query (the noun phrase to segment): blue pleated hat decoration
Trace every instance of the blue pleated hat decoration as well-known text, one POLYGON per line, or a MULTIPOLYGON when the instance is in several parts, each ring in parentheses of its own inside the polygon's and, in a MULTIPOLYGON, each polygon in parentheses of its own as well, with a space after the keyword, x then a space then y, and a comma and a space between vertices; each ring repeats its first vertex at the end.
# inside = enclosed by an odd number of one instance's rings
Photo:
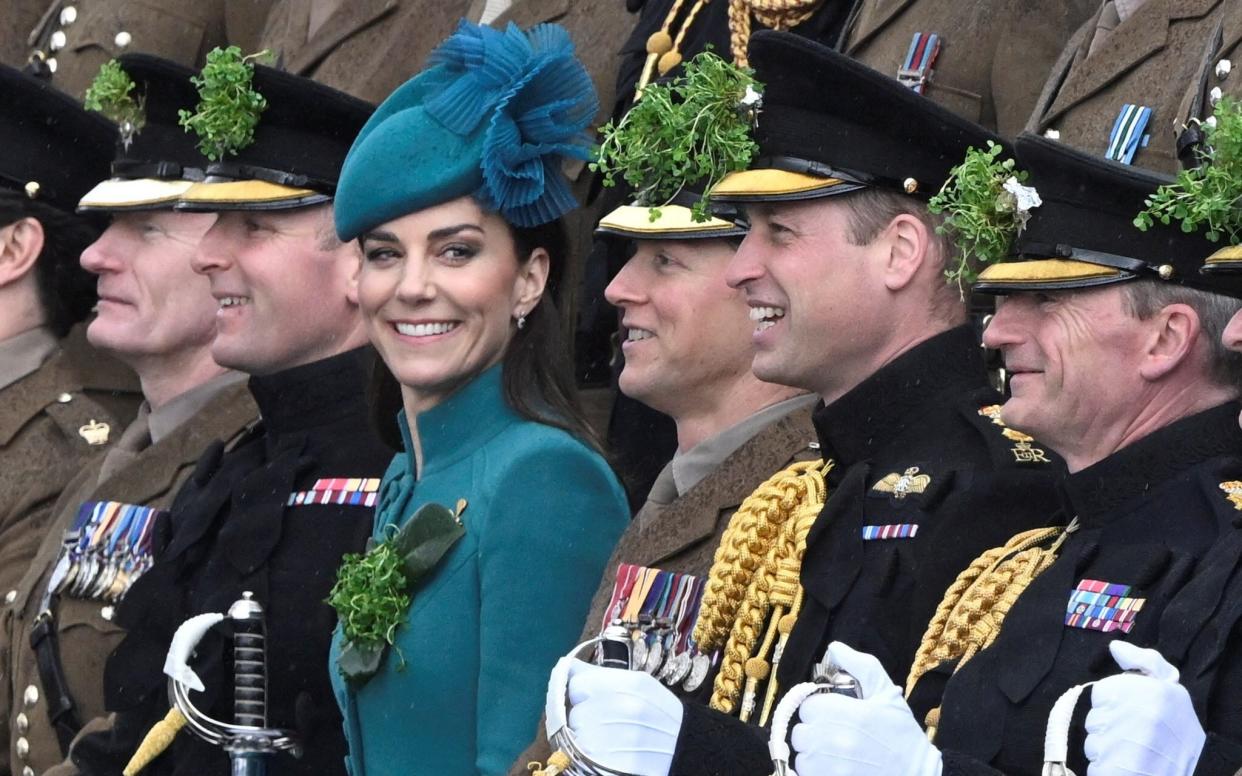
POLYGON ((335 226, 341 240, 351 240, 372 228, 412 212, 472 194, 486 211, 498 213, 516 227, 531 227, 553 221, 578 206, 561 169, 564 158, 590 159, 593 144, 587 130, 599 103, 589 75, 576 57, 568 32, 556 24, 541 24, 524 32, 511 23, 504 31, 462 21, 456 32, 431 54, 428 68, 390 94, 364 126, 346 158, 335 198, 335 226))

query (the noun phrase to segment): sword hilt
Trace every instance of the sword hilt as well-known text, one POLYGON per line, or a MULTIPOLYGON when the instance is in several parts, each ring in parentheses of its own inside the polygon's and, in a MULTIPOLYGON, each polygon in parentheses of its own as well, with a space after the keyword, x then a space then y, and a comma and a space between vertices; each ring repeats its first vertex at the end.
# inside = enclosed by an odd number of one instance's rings
POLYGON ((231 606, 228 612, 233 628, 234 721, 238 726, 263 728, 267 726, 266 702, 267 682, 264 610, 250 592, 245 592, 242 597, 231 606))

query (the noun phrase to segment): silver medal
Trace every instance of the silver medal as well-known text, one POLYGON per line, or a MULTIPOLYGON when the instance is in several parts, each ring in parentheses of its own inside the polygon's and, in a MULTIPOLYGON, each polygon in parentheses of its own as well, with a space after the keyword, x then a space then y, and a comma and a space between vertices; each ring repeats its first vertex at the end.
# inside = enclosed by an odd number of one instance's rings
POLYGON ((689 674, 683 685, 684 690, 688 692, 693 692, 699 689, 702 685, 707 676, 711 666, 711 660, 707 655, 701 654, 697 654, 692 658, 689 674))

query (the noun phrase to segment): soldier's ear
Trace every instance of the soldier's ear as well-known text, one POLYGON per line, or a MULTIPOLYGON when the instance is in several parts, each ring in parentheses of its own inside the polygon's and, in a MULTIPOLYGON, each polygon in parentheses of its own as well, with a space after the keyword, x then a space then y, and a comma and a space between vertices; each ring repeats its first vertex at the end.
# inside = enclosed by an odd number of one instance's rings
POLYGON ((929 262, 928 258, 931 251, 931 234, 926 224, 914 215, 903 213, 893 218, 877 240, 886 249, 885 264, 883 269, 884 283, 890 291, 896 292, 906 288, 929 262))
POLYGON ((1140 375, 1145 379, 1151 381, 1159 380, 1175 370, 1194 355, 1202 329, 1200 318, 1194 308, 1187 304, 1178 303, 1167 305, 1148 319, 1138 322, 1147 329, 1143 358, 1140 364, 1140 375))
POLYGON ((44 232, 41 222, 31 216, 18 220, 0 229, 0 287, 7 287, 28 277, 32 277, 32 270, 44 246, 44 232))

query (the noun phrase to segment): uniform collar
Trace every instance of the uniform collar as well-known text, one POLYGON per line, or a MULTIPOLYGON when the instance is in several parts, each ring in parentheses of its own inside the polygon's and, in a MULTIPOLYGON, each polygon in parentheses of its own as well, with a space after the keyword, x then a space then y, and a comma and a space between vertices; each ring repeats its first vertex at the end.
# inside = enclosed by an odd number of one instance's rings
POLYGON ((1117 514, 1130 502, 1142 499, 1165 481, 1211 459, 1225 455, 1235 455, 1242 451, 1242 431, 1238 423, 1240 404, 1232 401, 1172 423, 1125 447, 1101 461, 1067 477, 1064 482, 1063 489, 1070 516, 1076 515, 1083 524, 1117 514))
POLYGON ((269 435, 316 426, 335 421, 346 414, 365 411, 366 404, 365 391, 369 370, 374 358, 371 348, 366 346, 305 365, 262 376, 252 376, 249 381, 249 388, 260 410, 260 416, 269 435))
POLYGON ((944 404, 941 394, 964 394, 986 386, 987 382, 980 346, 972 327, 963 325, 937 335, 917 345, 882 368, 830 405, 820 406, 812 416, 825 460, 837 460, 839 472, 856 462, 867 458, 893 441, 916 417, 944 404))
MULTIPOLYGON (((508 427, 521 419, 506 401, 503 392, 502 367, 498 364, 485 371, 434 407, 419 414, 415 420, 418 429, 422 458, 422 475, 426 475, 447 467, 470 455, 508 427)), ((407 418, 403 410, 397 417, 406 451, 413 451, 407 418)))
POLYGON ((13 384, 37 370, 56 351, 57 341, 49 329, 40 327, 19 334, 0 342, 0 390, 13 384))

